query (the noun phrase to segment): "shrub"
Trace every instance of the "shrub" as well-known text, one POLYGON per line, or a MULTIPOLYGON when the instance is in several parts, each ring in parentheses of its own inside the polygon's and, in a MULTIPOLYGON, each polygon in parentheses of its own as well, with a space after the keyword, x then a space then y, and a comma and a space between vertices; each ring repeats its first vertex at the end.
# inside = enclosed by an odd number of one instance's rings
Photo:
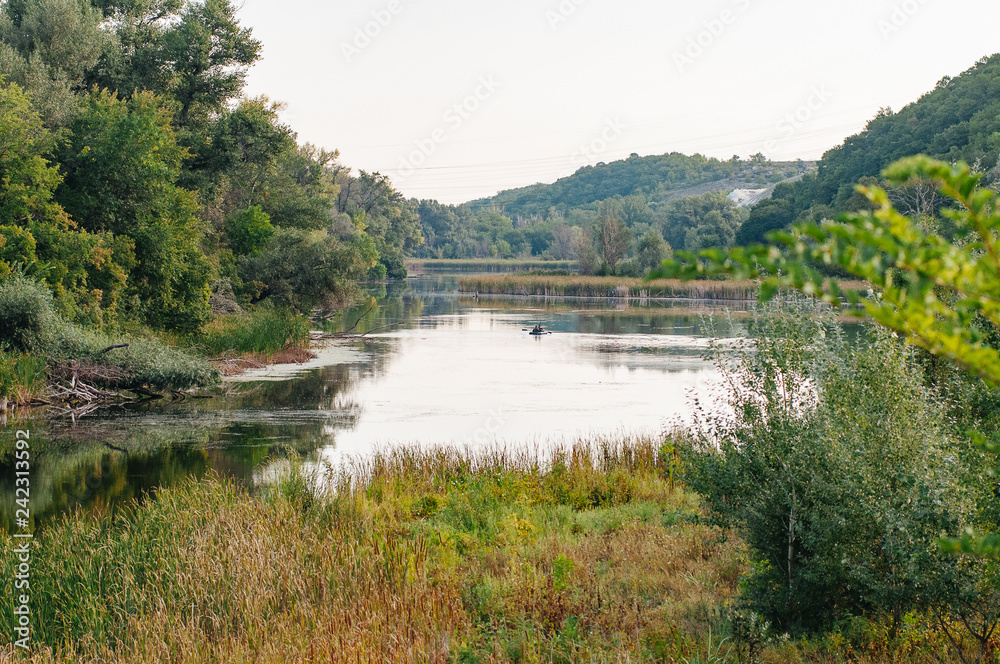
POLYGON ((51 293, 45 286, 35 281, 19 275, 14 275, 0 281, 0 350, 36 352, 45 353, 52 344, 52 336, 60 318, 53 305, 51 293))
POLYGON ((68 321, 55 311, 51 294, 44 285, 21 276, 12 276, 0 282, 0 350, 33 354, 51 363, 68 363, 74 361, 83 366, 99 366, 113 369, 103 377, 95 376, 93 382, 125 390, 145 386, 157 389, 167 388, 182 389, 197 385, 208 385, 218 381, 218 372, 203 360, 168 346, 157 339, 134 337, 112 337, 97 331, 89 330, 68 321), (104 352, 109 346, 128 342, 128 348, 104 352))
POLYGON ((956 534, 967 522, 969 506, 961 481, 963 468, 947 429, 942 407, 922 384, 911 350, 886 334, 876 334, 861 348, 849 348, 829 319, 816 315, 786 315, 771 309, 757 317, 758 335, 734 363, 722 362, 729 389, 730 415, 702 416, 685 470, 693 488, 706 496, 717 521, 740 531, 762 563, 746 584, 746 598, 753 608, 790 628, 819 629, 848 612, 889 612, 895 630, 906 612, 932 601, 944 591, 945 577, 955 571, 955 561, 939 552, 938 539, 943 533, 956 534))

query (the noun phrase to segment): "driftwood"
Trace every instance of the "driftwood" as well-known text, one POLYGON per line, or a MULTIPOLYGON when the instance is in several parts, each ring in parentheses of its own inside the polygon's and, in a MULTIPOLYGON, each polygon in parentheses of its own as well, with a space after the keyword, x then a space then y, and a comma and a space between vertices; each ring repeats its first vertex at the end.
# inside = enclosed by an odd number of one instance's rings
POLYGON ((130 344, 126 343, 118 344, 112 345, 102 350, 97 354, 104 354, 112 350, 122 348, 128 348, 130 344))

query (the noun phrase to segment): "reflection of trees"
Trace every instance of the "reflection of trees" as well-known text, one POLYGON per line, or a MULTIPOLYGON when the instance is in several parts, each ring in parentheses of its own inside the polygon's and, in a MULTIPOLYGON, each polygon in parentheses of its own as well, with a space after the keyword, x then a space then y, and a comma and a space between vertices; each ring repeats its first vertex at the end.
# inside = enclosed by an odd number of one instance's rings
MULTIPOLYGON (((392 339, 377 339, 366 343, 366 358, 363 362, 319 368, 296 380, 239 384, 213 400, 192 400, 174 404, 155 403, 127 409, 117 408, 76 420, 31 421, 32 459, 31 509, 34 517, 42 522, 76 507, 102 512, 142 498, 152 490, 173 485, 187 476, 202 477, 211 470, 250 486, 257 470, 291 454, 308 455, 321 447, 331 445, 336 432, 355 427, 362 409, 350 396, 359 381, 385 371, 397 348, 392 339)), ((0 517, 8 528, 15 514, 13 436, 2 435, 0 451, 0 517)))

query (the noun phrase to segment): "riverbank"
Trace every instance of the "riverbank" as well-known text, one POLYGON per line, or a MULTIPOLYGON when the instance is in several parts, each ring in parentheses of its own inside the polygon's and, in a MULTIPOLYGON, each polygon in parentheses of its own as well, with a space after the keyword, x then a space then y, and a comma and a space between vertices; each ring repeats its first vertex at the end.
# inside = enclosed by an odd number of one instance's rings
MULTIPOLYGON (((508 274, 504 275, 484 275, 464 277, 459 280, 459 292, 492 295, 507 295, 524 296, 653 299, 686 299, 716 301, 756 301, 759 294, 759 283, 747 280, 692 281, 666 280, 645 281, 637 278, 615 277, 508 274)), ((841 285, 846 289, 862 289, 866 286, 860 282, 845 282, 841 285)))
POLYGON ((112 331, 97 327, 86 327, 66 319, 58 310, 47 287, 23 277, 11 277, 0 285, 0 413, 16 407, 53 406, 71 409, 148 398, 186 398, 186 391, 218 385, 222 377, 276 363, 301 363, 315 357, 309 349, 310 322, 289 310, 265 307, 246 312, 218 315, 195 333, 168 333, 147 329, 112 331))
MULTIPOLYGON (((250 493, 219 477, 158 491, 156 500, 99 517, 74 513, 44 529, 33 542, 31 576, 33 662, 79 661, 173 663, 249 661, 506 662, 641 662, 746 661, 736 650, 748 646, 734 626, 732 608, 749 561, 747 547, 733 534, 706 524, 698 496, 673 481, 674 451, 663 439, 591 440, 543 459, 537 452, 393 449, 335 470, 312 472, 299 465, 280 472, 274 483, 250 493), (334 490, 316 493, 318 483, 334 490)), ((901 662, 884 643, 879 622, 852 624, 849 638, 840 633, 798 642, 778 637, 765 647, 760 662, 901 662)), ((924 630, 920 647, 907 646, 905 661, 930 662, 946 651, 942 638, 924 630)), ((0 595, 0 640, 13 633, 14 595, 0 595)), ((13 578, 16 557, 4 556, 0 563, 5 578, 13 578)), ((0 535, 8 552, 15 545, 9 535, 0 535)))
MULTIPOLYGON (((339 492, 316 496, 309 487, 316 477, 301 467, 287 472, 272 486, 250 495, 220 478, 160 491, 156 500, 111 517, 70 516, 40 534, 32 559, 35 661, 176 662, 237 661, 550 661, 610 661, 629 655, 640 662, 672 653, 694 653, 705 647, 703 606, 721 606, 733 595, 742 565, 742 546, 722 531, 700 524, 697 497, 670 482, 669 455, 657 440, 599 441, 563 451, 549 468, 533 453, 392 450, 328 476, 339 492)), ((9 593, 0 598, 0 639, 12 633, 13 600, 9 593)), ((7 555, 0 566, 10 578, 14 561, 7 555)))

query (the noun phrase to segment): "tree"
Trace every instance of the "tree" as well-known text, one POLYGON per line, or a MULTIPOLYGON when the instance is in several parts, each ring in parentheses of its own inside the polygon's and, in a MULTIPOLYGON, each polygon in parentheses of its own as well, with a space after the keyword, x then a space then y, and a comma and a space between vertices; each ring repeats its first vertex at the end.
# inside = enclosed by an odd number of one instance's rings
MULTIPOLYGON (((730 274, 746 278, 762 278, 761 298, 770 298, 781 288, 793 288, 839 307, 843 298, 876 321, 932 354, 962 365, 992 385, 1000 385, 1000 353, 995 342, 1000 324, 1000 217, 996 191, 978 187, 981 177, 964 164, 951 165, 923 156, 907 158, 889 167, 883 174, 893 184, 933 181, 951 206, 941 211, 954 227, 958 242, 952 242, 920 222, 897 212, 884 188, 860 187, 876 209, 842 216, 841 221, 797 225, 792 232, 773 232, 768 238, 779 247, 757 245, 728 252, 712 251, 680 255, 680 260, 655 271, 650 277, 676 276, 686 278, 709 274, 730 274), (812 266, 819 264, 836 266, 869 282, 877 294, 862 301, 859 292, 843 289, 812 266)), ((961 542, 962 550, 1000 553, 1000 535, 995 534, 980 538, 968 537, 961 542)), ((981 446, 1000 453, 1000 445, 980 439, 981 446)))
POLYGON ((751 209, 749 218, 741 225, 734 238, 736 244, 744 246, 754 243, 763 242, 768 232, 783 229, 791 225, 794 219, 792 205, 787 199, 771 199, 759 203, 751 209))
POLYGON ((732 246, 735 238, 735 233, 742 220, 741 209, 722 192, 711 192, 706 194, 672 200, 661 208, 661 215, 663 219, 663 235, 673 248, 682 247, 688 250, 710 246, 723 247, 732 246), (694 245, 688 248, 687 243, 689 236, 694 245))
POLYGON ((236 10, 228 0, 206 0, 202 2, 190 2, 183 11, 180 22, 165 35, 166 60, 171 63, 174 74, 173 95, 179 103, 178 122, 182 125, 186 124, 196 115, 221 111, 227 102, 240 94, 244 86, 248 67, 258 60, 261 47, 260 42, 252 38, 250 28, 241 28, 236 18, 236 10))
POLYGON ((661 234, 655 229, 651 229, 644 234, 640 239, 637 247, 638 251, 637 261, 640 269, 645 273, 659 266, 671 254, 671 248, 664 240, 661 234))
POLYGON ((788 311, 774 306, 755 316, 750 348, 716 355, 728 389, 726 410, 701 412, 695 427, 695 443, 685 465, 688 482, 705 498, 719 524, 737 529, 761 561, 744 585, 744 600, 788 629, 813 629, 827 626, 847 611, 891 614, 895 631, 909 610, 930 604, 967 576, 936 546, 941 533, 958 534, 970 515, 968 492, 962 485, 963 464, 956 459, 944 409, 923 384, 923 374, 909 350, 883 331, 859 348, 844 342, 830 316, 788 311))
POLYGON ((110 42, 108 34, 101 27, 102 13, 85 0, 13 0, 0 6, 0 69, 29 93, 34 108, 39 112, 48 127, 61 126, 68 121, 76 105, 75 94, 85 87, 85 77, 93 69, 110 42))
POLYGON ((245 210, 234 213, 227 220, 225 229, 226 235, 233 250, 238 255, 254 255, 259 254, 269 238, 275 233, 269 217, 260 206, 253 206, 245 210))
POLYGON ((171 113, 156 96, 148 92, 138 93, 125 102, 108 91, 94 91, 87 97, 82 112, 72 124, 70 138, 59 154, 67 175, 57 191, 58 199, 83 229, 128 238, 134 253, 134 265, 129 276, 130 306, 152 325, 193 331, 207 319, 211 267, 200 246, 204 231, 197 218, 195 194, 176 185, 187 152, 179 145, 171 123, 171 113))
POLYGON ((114 311, 125 280, 124 266, 128 264, 129 246, 108 236, 80 231, 56 199, 56 192, 62 181, 58 168, 49 164, 45 157, 53 147, 52 135, 45 129, 41 116, 31 108, 29 97, 15 83, 0 87, 0 277, 5 277, 16 264, 26 273, 44 278, 55 292, 65 312, 72 317, 100 321, 104 311, 114 311))
POLYGON ((632 241, 631 233, 620 215, 620 209, 617 201, 606 201, 601 207, 597 237, 602 259, 611 273, 615 273, 619 264, 627 255, 631 247, 632 241))

